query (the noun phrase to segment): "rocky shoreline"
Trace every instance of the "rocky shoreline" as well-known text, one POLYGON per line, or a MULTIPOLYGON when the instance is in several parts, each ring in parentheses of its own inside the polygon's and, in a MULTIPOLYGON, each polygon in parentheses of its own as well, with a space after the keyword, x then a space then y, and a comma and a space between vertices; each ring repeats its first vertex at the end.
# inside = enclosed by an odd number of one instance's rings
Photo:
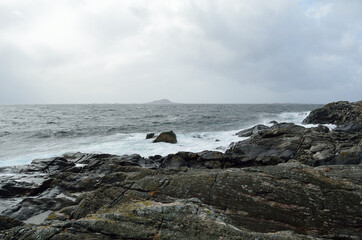
POLYGON ((259 126, 236 134, 251 137, 232 144, 226 152, 206 151, 198 153, 187 152, 144 158, 136 154, 120 156, 104 154, 73 153, 54 158, 35 160, 29 165, 0 168, 0 239, 178 239, 362 239, 362 233, 362 116, 362 101, 354 103, 344 102, 331 103, 310 113, 303 123, 323 124, 330 123, 338 126, 333 130, 321 125, 309 128, 289 123, 274 123, 273 127, 259 126))

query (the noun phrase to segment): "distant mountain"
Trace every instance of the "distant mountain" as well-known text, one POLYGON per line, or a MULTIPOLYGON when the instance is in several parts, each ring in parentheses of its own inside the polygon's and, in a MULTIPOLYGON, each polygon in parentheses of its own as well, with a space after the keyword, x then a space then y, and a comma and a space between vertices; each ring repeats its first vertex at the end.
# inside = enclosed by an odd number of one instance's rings
POLYGON ((165 105, 178 104, 170 101, 171 100, 165 99, 160 99, 162 100, 157 100, 147 103, 148 104, 161 105, 165 105))

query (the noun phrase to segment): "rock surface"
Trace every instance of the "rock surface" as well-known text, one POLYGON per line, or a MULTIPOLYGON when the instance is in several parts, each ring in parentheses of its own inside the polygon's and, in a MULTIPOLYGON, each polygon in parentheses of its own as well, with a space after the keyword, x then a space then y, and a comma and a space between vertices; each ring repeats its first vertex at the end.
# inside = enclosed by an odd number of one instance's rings
POLYGON ((257 125, 251 128, 240 131, 237 133, 236 134, 237 136, 242 137, 247 137, 251 136, 261 130, 269 129, 269 127, 259 124, 261 125, 257 125))
POLYGON ((24 225, 25 224, 21 221, 20 220, 0 215, 0 231, 10 229, 15 227, 24 225))
POLYGON ((232 144, 225 154, 224 157, 240 162, 240 166, 271 165, 286 162, 290 160, 297 160, 307 165, 314 166, 336 164, 358 164, 362 161, 361 144, 362 132, 357 132, 329 131, 327 127, 320 126, 312 128, 306 128, 290 123, 279 123, 268 129, 259 131, 249 139, 232 144))
MULTIPOLYGON (((30 165, 0 168, 0 239, 154 239, 362 239, 362 196, 361 131, 331 130, 321 125, 313 128, 307 128, 289 123, 275 123, 273 127, 251 131, 251 138, 232 144, 226 152, 206 151, 195 153, 187 152, 144 158, 136 154, 120 156, 104 154, 71 153, 55 158, 34 160, 30 165)), ((359 117, 350 122, 359 123, 359 117)))
POLYGON ((149 139, 154 138, 155 134, 156 133, 149 133, 146 135, 146 139, 149 139))
POLYGON ((177 139, 176 134, 172 131, 168 131, 170 132, 163 132, 159 135, 156 138, 153 142, 155 143, 160 142, 173 143, 177 143, 177 139))
POLYGON ((309 124, 334 124, 338 125, 337 130, 346 131, 351 132, 362 131, 362 101, 351 103, 344 101, 336 102, 330 103, 319 109, 313 110, 307 118, 302 123, 309 124))

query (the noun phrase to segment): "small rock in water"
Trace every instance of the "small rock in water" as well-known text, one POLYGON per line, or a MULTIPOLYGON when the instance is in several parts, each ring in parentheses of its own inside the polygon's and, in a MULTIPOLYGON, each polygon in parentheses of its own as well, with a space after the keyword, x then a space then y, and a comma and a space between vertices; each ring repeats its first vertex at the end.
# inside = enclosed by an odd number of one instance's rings
POLYGON ((154 138, 155 134, 156 133, 149 133, 146 135, 146 139, 149 139, 154 138))
POLYGON ((177 139, 176 134, 172 131, 168 131, 170 132, 162 132, 153 142, 155 143, 160 142, 173 143, 177 143, 177 139))

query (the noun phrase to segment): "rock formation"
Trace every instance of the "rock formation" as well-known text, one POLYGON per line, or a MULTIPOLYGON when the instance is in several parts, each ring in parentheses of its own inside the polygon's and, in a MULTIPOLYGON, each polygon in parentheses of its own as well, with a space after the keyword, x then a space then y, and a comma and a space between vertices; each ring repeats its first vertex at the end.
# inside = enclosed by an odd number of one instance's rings
POLYGON ((172 131, 168 131, 170 132, 163 132, 159 135, 156 138, 153 142, 155 143, 160 142, 173 143, 177 143, 177 139, 176 134, 172 131))
POLYGON ((326 124, 330 123, 331 124, 335 124, 338 126, 336 130, 346 131, 351 132, 362 132, 362 101, 357 102, 353 103, 350 103, 346 101, 336 102, 330 103, 319 109, 313 110, 309 115, 302 123, 309 124, 307 123, 316 124, 326 124))
MULTIPOLYGON (((105 154, 72 153, 55 158, 35 160, 30 165, 0 168, 0 239, 163 239, 362 239, 362 196, 361 131, 331 130, 323 126, 308 128, 288 123, 276 123, 273 127, 251 131, 251 138, 232 144, 226 152, 206 151, 198 153, 182 152, 165 156, 142 157, 136 154, 120 156, 105 154)), ((357 123, 361 117, 357 115, 347 121, 357 123)))

